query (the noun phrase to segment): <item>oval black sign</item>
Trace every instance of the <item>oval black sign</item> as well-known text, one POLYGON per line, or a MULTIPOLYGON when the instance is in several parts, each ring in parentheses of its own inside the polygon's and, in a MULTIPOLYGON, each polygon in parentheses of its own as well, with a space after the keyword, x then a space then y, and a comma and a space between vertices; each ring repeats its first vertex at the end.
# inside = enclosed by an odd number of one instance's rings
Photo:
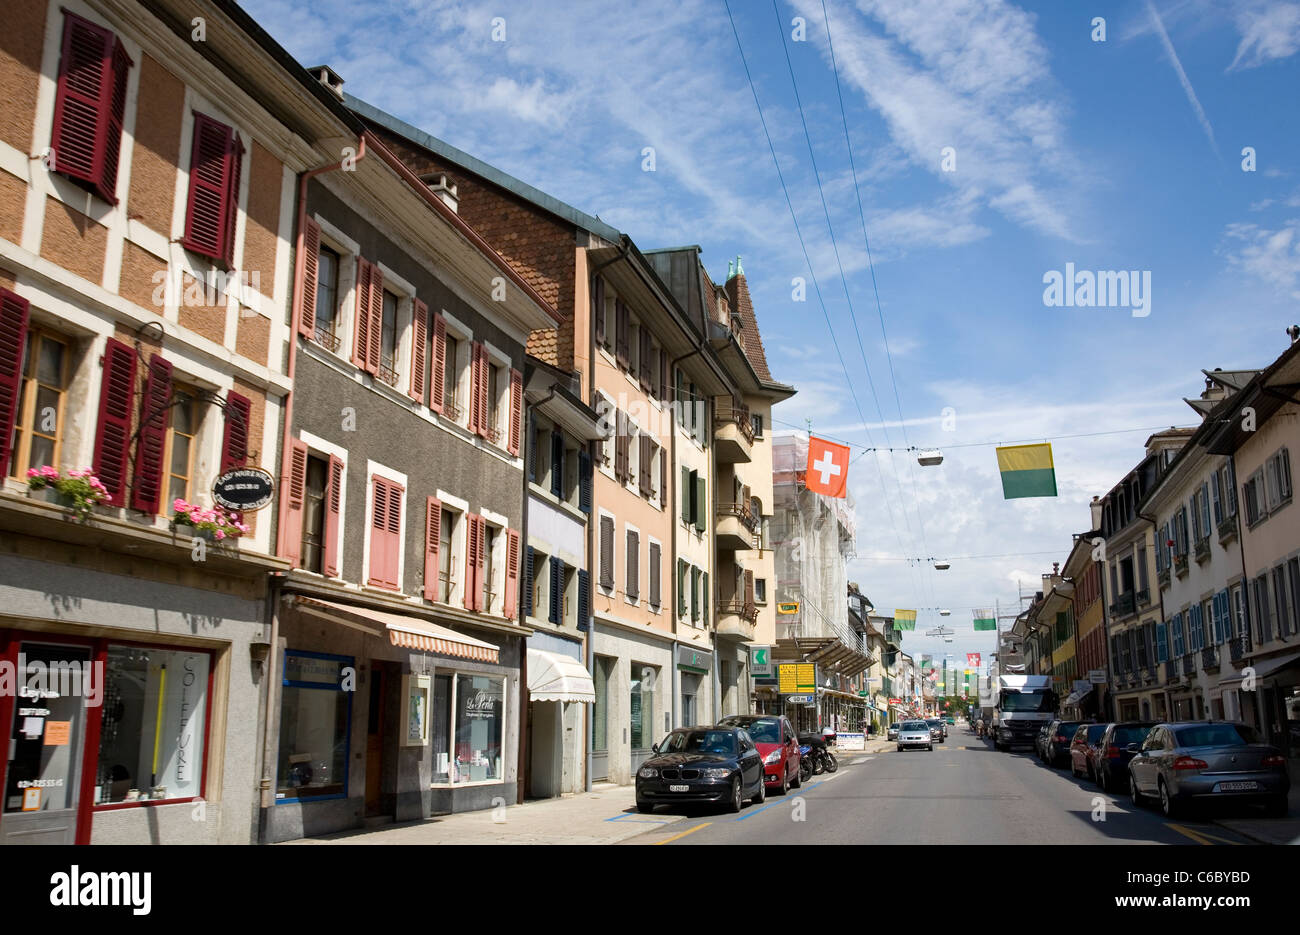
POLYGON ((228 471, 218 476, 213 485, 213 496, 216 502, 227 509, 243 511, 256 511, 268 505, 272 500, 274 489, 273 477, 263 470, 252 468, 242 468, 228 471))

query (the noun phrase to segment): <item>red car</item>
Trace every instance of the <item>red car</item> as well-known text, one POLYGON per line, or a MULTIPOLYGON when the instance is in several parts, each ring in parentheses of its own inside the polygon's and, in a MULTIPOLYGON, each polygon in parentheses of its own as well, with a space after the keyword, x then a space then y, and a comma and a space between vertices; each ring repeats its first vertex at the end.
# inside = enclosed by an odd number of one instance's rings
POLYGON ((791 788, 796 788, 801 785, 799 744, 796 732, 788 718, 780 715, 732 715, 719 720, 719 726, 744 728, 754 742, 762 759, 765 785, 775 787, 784 795, 791 788))
POLYGON ((1071 741, 1069 750, 1072 774, 1077 778, 1083 776, 1095 781, 1097 773, 1097 757, 1105 754, 1097 748, 1109 723, 1079 724, 1071 741))

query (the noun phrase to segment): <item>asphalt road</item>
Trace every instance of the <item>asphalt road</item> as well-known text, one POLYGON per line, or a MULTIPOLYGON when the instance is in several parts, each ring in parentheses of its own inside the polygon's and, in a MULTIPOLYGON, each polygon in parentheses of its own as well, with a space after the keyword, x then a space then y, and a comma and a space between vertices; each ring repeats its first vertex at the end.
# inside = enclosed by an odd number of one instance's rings
POLYGON ((1135 808, 1126 797, 1104 794, 1092 783, 1072 777, 1069 770, 1048 768, 1029 749, 1000 753, 959 725, 933 752, 917 750, 871 754, 843 753, 838 773, 820 776, 784 797, 770 793, 762 806, 746 805, 738 816, 687 806, 677 810, 663 805, 657 811, 687 816, 685 820, 631 838, 623 843, 684 845, 697 844, 1150 844, 1219 846, 1252 842, 1202 818, 1167 821, 1154 808, 1135 808))

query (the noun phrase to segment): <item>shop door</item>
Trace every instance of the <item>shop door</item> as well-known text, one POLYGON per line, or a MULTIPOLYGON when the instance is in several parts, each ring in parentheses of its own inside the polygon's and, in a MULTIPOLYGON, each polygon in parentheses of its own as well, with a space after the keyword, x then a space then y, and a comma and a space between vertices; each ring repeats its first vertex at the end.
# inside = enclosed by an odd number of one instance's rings
POLYGON ((384 814, 383 801, 384 728, 387 718, 388 683, 384 663, 372 662, 369 684, 368 729, 367 733, 366 756, 365 807, 366 817, 375 817, 384 814))
MULTIPOLYGON (((86 717, 84 677, 91 660, 90 648, 73 645, 21 642, 17 659, 7 660, 15 666, 17 696, 13 701, 4 782, 4 806, 0 816, 0 844, 75 844, 86 717)), ((103 689, 102 680, 91 688, 103 689)))

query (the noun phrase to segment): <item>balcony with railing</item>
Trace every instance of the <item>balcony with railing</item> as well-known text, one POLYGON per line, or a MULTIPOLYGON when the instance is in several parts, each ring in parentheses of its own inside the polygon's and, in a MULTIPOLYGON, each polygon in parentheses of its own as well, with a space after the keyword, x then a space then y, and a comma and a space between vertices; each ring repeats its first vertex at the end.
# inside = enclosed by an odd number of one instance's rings
POLYGON ((748 407, 725 397, 715 402, 714 417, 714 441, 717 460, 722 463, 747 463, 752 460, 751 451, 754 440, 752 419, 748 407))
POLYGON ((1182 657, 1182 673, 1187 676, 1192 676, 1196 673, 1195 656, 1191 652, 1182 657))
POLYGON ((751 550, 758 547, 759 519, 753 512, 749 503, 719 503, 716 508, 716 539, 719 548, 730 550, 751 550))
POLYGON ((1110 605, 1109 609, 1112 620, 1129 616, 1135 613, 1135 596, 1134 592, 1130 591, 1122 594, 1110 605))
POLYGON ((1136 592, 1135 600, 1136 606, 1140 608, 1148 605, 1151 601, 1151 594, 1149 588, 1144 588, 1136 592))
POLYGON ((1212 645, 1203 647, 1201 654, 1201 667, 1206 671, 1216 671, 1220 668, 1218 647, 1212 645))
POLYGON ((1240 635, 1231 639, 1227 642, 1231 662, 1236 664, 1245 660, 1251 651, 1251 646, 1248 637, 1244 635, 1240 635))
POLYGON ((717 601, 716 610, 717 630, 718 636, 729 636, 751 641, 755 636, 758 609, 756 604, 738 599, 717 601))
POLYGON ((1194 558, 1198 563, 1203 562, 1209 558, 1210 554, 1210 543, 1208 533, 1207 535, 1195 541, 1193 548, 1193 554, 1194 558))
POLYGON ((1178 664, 1176 659, 1168 659, 1165 664, 1165 678, 1166 682, 1174 682, 1178 680, 1179 676, 1178 664))
POLYGON ((1169 586, 1171 577, 1170 567, 1167 565, 1157 571, 1158 586, 1163 589, 1169 586))
POLYGON ((1185 552, 1172 552, 1173 571, 1180 578, 1185 577, 1188 572, 1188 554, 1185 552))
POLYGON ((1217 524, 1217 532, 1220 543, 1223 544, 1238 534, 1238 519, 1236 515, 1226 517, 1217 524))

